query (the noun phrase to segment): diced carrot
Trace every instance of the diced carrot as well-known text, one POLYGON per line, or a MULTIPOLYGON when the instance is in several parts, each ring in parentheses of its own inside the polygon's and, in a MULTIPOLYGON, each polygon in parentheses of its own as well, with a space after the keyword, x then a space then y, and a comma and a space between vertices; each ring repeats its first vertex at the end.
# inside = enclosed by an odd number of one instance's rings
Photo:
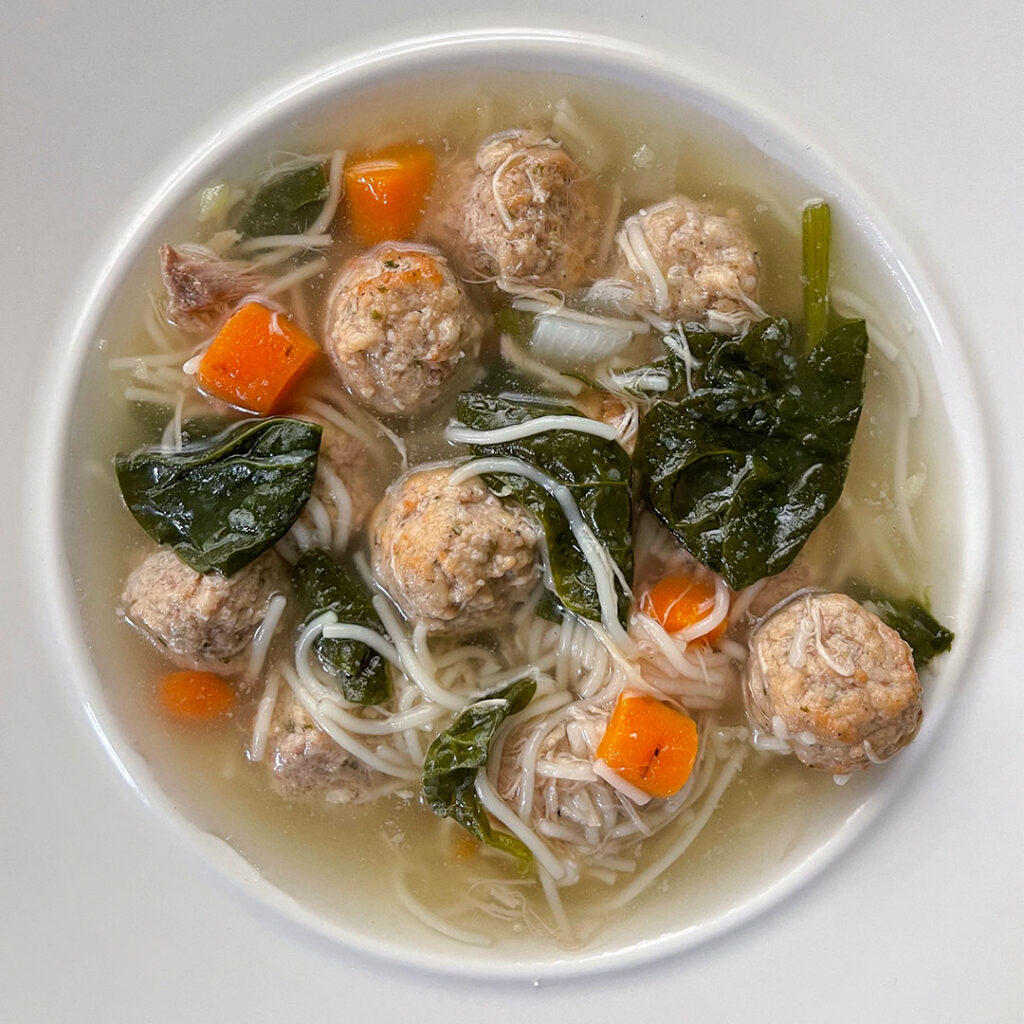
POLYGON ((428 147, 420 145, 403 145, 391 147, 353 159, 345 168, 345 192, 349 216, 354 233, 360 242, 370 245, 385 241, 407 239, 415 233, 423 213, 425 201, 433 181, 435 161, 434 154, 428 147))
POLYGON ((680 790, 691 774, 698 752, 698 736, 695 722, 683 712, 647 694, 624 692, 619 696, 595 755, 625 781, 654 797, 669 797, 680 790))
POLYGON ((197 376, 198 385, 208 393, 242 409, 264 415, 271 413, 315 360, 320 350, 316 343, 282 314, 275 312, 258 302, 248 302, 231 316, 214 339, 200 361, 197 376))
MULTIPOLYGON (((698 577, 682 574, 671 574, 661 579, 644 594, 641 600, 641 610, 659 622, 668 633, 676 633, 695 625, 713 610, 715 599, 715 588, 712 583, 698 577)), ((725 619, 708 632, 694 639, 709 644, 719 638, 725 631, 728 622, 725 619)))
POLYGON ((157 693, 160 706, 166 715, 177 720, 196 723, 213 721, 229 712, 236 703, 235 691, 229 683, 214 673, 202 671, 185 670, 170 673, 162 677, 158 684, 157 693))

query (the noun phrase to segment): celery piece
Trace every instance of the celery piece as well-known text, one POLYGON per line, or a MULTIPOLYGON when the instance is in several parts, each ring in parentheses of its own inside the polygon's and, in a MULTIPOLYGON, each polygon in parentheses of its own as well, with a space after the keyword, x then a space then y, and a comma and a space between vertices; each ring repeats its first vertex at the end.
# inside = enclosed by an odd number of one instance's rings
POLYGON ((803 256, 803 305, 807 345, 810 350, 827 334, 829 317, 828 281, 829 273, 829 251, 831 226, 830 209, 827 203, 819 201, 807 204, 803 209, 802 222, 803 256))

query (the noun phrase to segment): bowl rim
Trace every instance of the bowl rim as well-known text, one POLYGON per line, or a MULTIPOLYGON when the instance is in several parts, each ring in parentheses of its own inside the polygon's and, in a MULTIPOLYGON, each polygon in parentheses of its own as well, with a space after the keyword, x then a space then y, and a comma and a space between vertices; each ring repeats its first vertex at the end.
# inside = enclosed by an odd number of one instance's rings
POLYGON ((971 449, 972 458, 962 460, 965 533, 957 642, 940 669, 944 680, 960 678, 975 640, 991 549, 992 516, 990 455, 977 390, 958 327, 898 230, 855 176, 830 159, 830 139, 793 122, 767 102, 768 89, 755 96, 722 73, 686 72, 665 51, 606 35, 545 29, 491 27, 417 36, 381 48, 338 57, 255 95, 222 114, 199 143, 187 142, 154 187, 143 186, 70 293, 52 348, 46 391, 37 396, 38 421, 44 424, 37 458, 30 460, 28 534, 42 555, 33 595, 38 621, 57 621, 54 663, 71 681, 74 699, 117 770, 158 822, 252 907, 315 937, 414 969, 478 979, 533 980, 574 977, 637 966, 693 950, 756 920, 810 883, 862 839, 925 758, 954 696, 949 686, 916 741, 830 837, 755 895, 694 925, 617 949, 578 954, 556 951, 541 959, 494 959, 473 956, 469 947, 460 955, 390 944, 319 915, 267 880, 236 851, 177 811, 108 708, 77 617, 77 601, 68 569, 62 503, 73 398, 93 339, 148 229, 165 219, 201 182, 207 169, 292 112, 405 74, 414 76, 445 67, 476 66, 499 53, 509 59, 563 60, 570 70, 656 92, 661 87, 700 99, 702 108, 739 130, 761 127, 759 144, 784 164, 814 168, 808 177, 842 199, 872 246, 901 283, 931 344, 926 345, 937 377, 957 380, 956 406, 943 402, 954 438, 971 449))

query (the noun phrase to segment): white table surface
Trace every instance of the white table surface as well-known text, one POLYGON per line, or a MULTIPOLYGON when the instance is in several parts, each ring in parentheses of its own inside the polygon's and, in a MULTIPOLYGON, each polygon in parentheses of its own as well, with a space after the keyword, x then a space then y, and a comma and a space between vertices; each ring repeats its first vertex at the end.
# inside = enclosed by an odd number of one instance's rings
POLYGON ((1024 799, 1021 795, 1024 675, 1020 668, 1024 423, 1024 306, 1023 302, 1024 8, 1011 0, 914 0, 889 4, 811 0, 687 2, 683 0, 524 0, 518 5, 445 0, 433 9, 396 0, 244 3, 237 0, 78 4, 62 0, 6 0, 0 19, 0 278, 3 471, 0 709, 0 1022, 256 1022, 308 1019, 399 1021, 622 1021, 645 1012, 680 1021, 807 1021, 1006 1022, 1024 1020, 1024 799), (962 330, 988 420, 991 455, 999 473, 991 586, 975 659, 930 758, 874 832, 809 887, 754 924, 690 955, 625 973, 541 986, 468 982, 403 971, 312 939, 242 900, 158 825, 117 775, 45 652, 46 635, 26 598, 34 559, 24 540, 23 457, 44 349, 60 345, 56 324, 130 198, 151 185, 216 122, 217 113, 317 60, 404 35, 490 24, 540 24, 616 34, 674 52, 694 67, 730 65, 748 86, 814 133, 877 197, 927 268, 962 330))

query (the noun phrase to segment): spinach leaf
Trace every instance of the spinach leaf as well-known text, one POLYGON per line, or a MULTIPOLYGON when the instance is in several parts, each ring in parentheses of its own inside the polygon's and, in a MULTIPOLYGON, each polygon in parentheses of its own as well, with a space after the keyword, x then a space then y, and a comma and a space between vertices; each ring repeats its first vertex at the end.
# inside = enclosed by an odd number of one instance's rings
POLYGON ((174 453, 152 446, 115 457, 116 476, 126 505, 146 532, 160 544, 169 545, 183 561, 200 573, 216 571, 228 576, 243 568, 284 535, 301 512, 310 495, 315 477, 322 427, 300 419, 276 418, 240 421, 212 437, 189 444, 174 453))
POLYGON ((887 625, 896 630, 911 648, 916 668, 920 671, 935 657, 951 648, 955 635, 936 620, 922 603, 913 598, 893 598, 880 589, 854 580, 847 589, 851 597, 863 604, 887 625))
POLYGON ((330 191, 325 164, 311 160, 309 163, 288 167, 272 172, 261 180, 254 195, 244 209, 236 228, 243 238, 302 233, 316 220, 330 191))
POLYGON ((642 421, 634 456, 644 498, 654 512, 698 560, 721 574, 735 590, 781 571, 792 562, 814 528, 838 500, 848 468, 849 455, 863 403, 864 365, 868 340, 864 321, 850 321, 830 331, 810 353, 799 355, 787 320, 768 318, 753 326, 744 337, 694 337, 691 349, 701 357, 693 391, 678 402, 659 401, 642 421))
MULTIPOLYGON (((334 611, 338 622, 362 626, 386 636, 385 630, 373 606, 371 595, 360 577, 354 572, 336 563, 327 551, 320 549, 310 549, 302 554, 292 569, 292 582, 307 621, 328 611, 334 611)), ((354 640, 321 638, 314 642, 313 648, 324 670, 337 679, 345 699, 355 704, 374 705, 385 701, 392 695, 386 660, 368 645, 354 640)))
POLYGON ((449 727, 437 736, 428 748, 423 769, 423 794, 426 801, 437 816, 452 818, 483 843, 513 855, 526 867, 531 862, 531 853, 520 840, 508 834, 494 831, 476 792, 475 783, 477 772, 486 766, 491 743, 498 728, 508 717, 525 709, 533 698, 537 686, 533 679, 523 678, 470 705, 461 712, 449 727))
MULTIPOLYGON (((476 446, 474 454, 513 457, 527 461, 570 489, 584 519, 628 580, 632 578, 631 490, 632 470, 628 454, 617 442, 570 430, 552 430, 516 441, 476 446)), ((543 488, 521 477, 507 474, 488 474, 484 481, 498 496, 511 496, 537 516, 545 533, 549 563, 557 597, 564 606, 587 619, 600 620, 600 604, 594 575, 558 503, 543 488)), ((506 370, 499 370, 476 389, 459 395, 455 415, 463 425, 482 431, 523 423, 542 415, 581 416, 575 408, 533 392, 523 379, 506 370)), ((620 616, 625 620, 629 601, 620 593, 620 616)))

